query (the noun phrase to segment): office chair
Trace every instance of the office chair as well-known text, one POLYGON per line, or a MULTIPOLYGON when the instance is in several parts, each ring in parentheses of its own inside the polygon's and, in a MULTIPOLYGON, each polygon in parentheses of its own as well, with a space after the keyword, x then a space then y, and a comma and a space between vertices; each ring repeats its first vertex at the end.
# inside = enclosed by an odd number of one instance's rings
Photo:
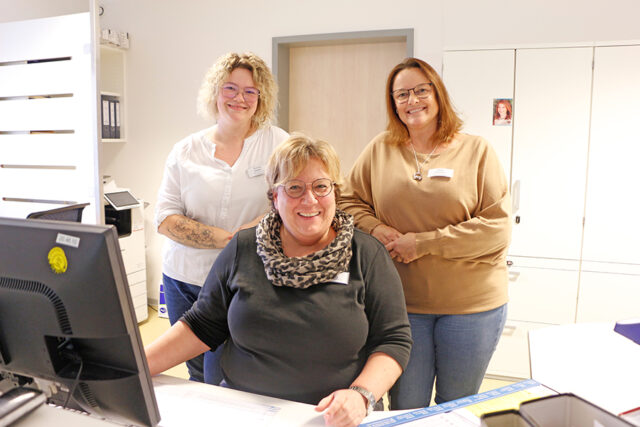
POLYGON ((30 213, 27 217, 27 219, 40 219, 75 222, 81 222, 84 207, 88 206, 90 203, 83 203, 79 204, 75 204, 49 210, 30 213))

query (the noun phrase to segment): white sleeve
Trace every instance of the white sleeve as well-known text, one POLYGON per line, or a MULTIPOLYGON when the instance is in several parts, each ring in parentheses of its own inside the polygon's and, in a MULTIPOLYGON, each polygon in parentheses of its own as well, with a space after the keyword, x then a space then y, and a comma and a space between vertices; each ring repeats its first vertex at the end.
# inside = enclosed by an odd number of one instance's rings
POLYGON ((158 193, 155 211, 155 225, 157 229, 162 222, 170 215, 177 214, 184 215, 185 211, 181 196, 180 175, 180 168, 176 146, 167 157, 163 178, 158 193))

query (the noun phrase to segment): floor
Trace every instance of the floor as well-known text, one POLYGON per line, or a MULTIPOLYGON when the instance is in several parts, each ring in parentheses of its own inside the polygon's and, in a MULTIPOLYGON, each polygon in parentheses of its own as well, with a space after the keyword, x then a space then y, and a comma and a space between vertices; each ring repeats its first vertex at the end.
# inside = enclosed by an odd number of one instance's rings
MULTIPOLYGON (((148 309, 149 316, 147 320, 139 324, 139 328, 141 333, 141 337, 144 345, 148 344, 161 335, 166 330, 170 327, 169 320, 166 318, 162 318, 158 317, 158 312, 154 308, 150 307, 148 309)), ((511 381, 506 381, 502 380, 485 378, 480 388, 480 392, 491 390, 514 383, 511 381)), ((181 378, 189 378, 185 364, 181 364, 165 372, 165 374, 181 378)))

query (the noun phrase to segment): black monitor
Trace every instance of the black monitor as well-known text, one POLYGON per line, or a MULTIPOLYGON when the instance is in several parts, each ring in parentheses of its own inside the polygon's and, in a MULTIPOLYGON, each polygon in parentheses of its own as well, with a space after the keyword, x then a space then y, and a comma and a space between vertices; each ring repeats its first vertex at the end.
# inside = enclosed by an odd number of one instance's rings
POLYGON ((99 226, 68 222, 0 218, 0 375, 31 388, 35 385, 45 392, 50 403, 81 410, 93 415, 129 425, 156 426, 160 418, 140 336, 115 228, 111 226, 99 226))

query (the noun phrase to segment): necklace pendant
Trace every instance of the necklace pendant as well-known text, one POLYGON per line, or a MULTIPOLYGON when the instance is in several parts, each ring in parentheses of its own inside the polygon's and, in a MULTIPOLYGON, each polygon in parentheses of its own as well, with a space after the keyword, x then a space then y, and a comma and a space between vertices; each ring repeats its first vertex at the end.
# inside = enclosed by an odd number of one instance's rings
POLYGON ((415 172, 413 176, 413 179, 417 181, 421 181, 422 180, 422 176, 421 172, 417 171, 419 172, 415 172))

